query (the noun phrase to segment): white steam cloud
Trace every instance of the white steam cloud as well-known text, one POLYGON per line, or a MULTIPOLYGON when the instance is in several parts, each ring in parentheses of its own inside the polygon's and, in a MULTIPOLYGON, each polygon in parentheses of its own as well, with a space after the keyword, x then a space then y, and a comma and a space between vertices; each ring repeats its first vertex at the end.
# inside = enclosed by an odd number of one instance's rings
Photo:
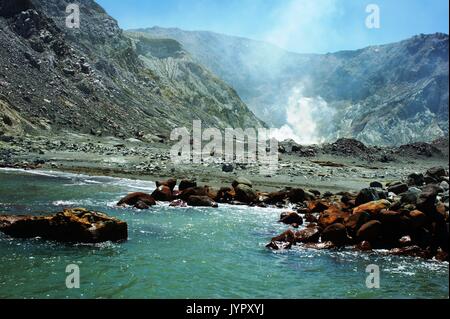
POLYGON ((271 137, 276 139, 279 141, 283 141, 287 139, 291 139, 300 144, 305 145, 318 144, 323 143, 325 139, 322 132, 327 129, 332 124, 335 111, 329 107, 326 101, 320 97, 311 98, 303 96, 301 87, 297 87, 292 90, 292 93, 288 100, 288 104, 286 110, 286 124, 280 128, 276 129, 272 129, 271 137))

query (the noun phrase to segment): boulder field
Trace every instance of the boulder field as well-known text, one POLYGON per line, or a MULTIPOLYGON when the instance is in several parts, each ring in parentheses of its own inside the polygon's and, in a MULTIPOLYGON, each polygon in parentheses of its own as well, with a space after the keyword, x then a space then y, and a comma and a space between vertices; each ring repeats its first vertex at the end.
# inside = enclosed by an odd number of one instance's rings
MULTIPOLYGON (((297 214, 304 214, 307 225, 303 230, 297 231, 290 229, 272 239, 267 247, 271 249, 288 249, 295 245, 316 249, 335 248, 350 246, 359 251, 370 251, 378 249, 388 250, 390 254, 418 257, 443 261, 448 261, 449 227, 449 210, 448 171, 442 168, 432 168, 423 175, 415 173, 407 177, 406 181, 401 181, 384 185, 378 182, 372 182, 369 188, 362 189, 357 193, 345 193, 318 195, 312 200, 306 200, 302 203, 297 203, 297 214)), ((280 221, 286 220, 287 216, 291 216, 292 212, 281 213, 280 221)), ((293 223, 291 228, 298 228, 298 224, 293 223)))
POLYGON ((368 187, 357 192, 344 192, 333 194, 329 192, 322 194, 316 190, 304 190, 300 188, 287 188, 273 192, 261 192, 253 188, 252 182, 245 178, 238 177, 227 187, 215 188, 208 186, 197 186, 195 180, 182 179, 177 190, 177 181, 173 179, 156 182, 157 187, 153 194, 133 193, 119 201, 118 205, 128 205, 140 209, 149 209, 156 201, 169 202, 171 207, 209 207, 216 208, 221 203, 252 206, 286 208, 286 212, 282 213, 278 222, 288 225, 289 229, 271 240, 267 247, 271 249, 288 249, 295 245, 300 245, 307 248, 326 249, 350 246, 359 251, 371 251, 377 249, 389 250, 393 255, 403 255, 448 260, 449 219, 449 182, 448 171, 443 168, 437 167, 429 170, 424 174, 412 173, 403 180, 384 185, 375 180, 368 187))
MULTIPOLYGON (((184 179, 179 183, 174 179, 156 182, 156 188, 151 194, 143 193, 130 193, 119 201, 116 205, 133 207, 139 210, 147 210, 161 202, 167 202, 172 207, 201 207, 216 208, 221 204, 285 208, 277 222, 287 225, 288 229, 280 235, 273 237, 267 247, 274 250, 291 248, 296 245, 311 249, 326 249, 346 247, 350 246, 359 251, 370 251, 378 249, 388 250, 392 255, 404 255, 448 261, 449 223, 449 175, 446 169, 437 167, 429 170, 424 174, 412 173, 403 180, 384 185, 374 180, 368 187, 357 192, 321 193, 316 190, 306 190, 299 188, 286 188, 273 192, 261 192, 253 188, 252 182, 245 178, 238 177, 228 186, 217 188, 206 186, 198 186, 195 180, 184 179)), ((127 240, 127 223, 100 213, 80 208, 70 209, 48 216, 0 216, 0 231, 14 238, 31 238, 36 237, 63 242, 83 242, 90 243, 127 240)))

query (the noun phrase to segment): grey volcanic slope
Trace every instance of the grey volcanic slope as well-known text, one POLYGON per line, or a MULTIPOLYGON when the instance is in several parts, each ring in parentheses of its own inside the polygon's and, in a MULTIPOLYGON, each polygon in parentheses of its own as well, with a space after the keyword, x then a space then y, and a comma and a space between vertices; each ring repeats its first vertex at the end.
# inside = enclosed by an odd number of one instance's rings
POLYGON ((200 119, 207 126, 222 128, 227 127, 259 127, 263 125, 245 105, 234 90, 207 70, 192 60, 174 40, 148 42, 147 60, 142 60, 132 41, 123 34, 116 21, 92 0, 80 0, 81 29, 70 29, 65 26, 67 0, 0 0, 0 134, 18 134, 27 132, 67 130, 81 132, 100 132, 105 135, 130 136, 140 133, 166 135, 174 127, 193 125, 191 120, 200 119), (152 69, 148 66, 148 58, 152 61, 152 69))
MULTIPOLYGON (((397 43, 369 47, 354 51, 346 51, 322 55, 290 53, 266 43, 208 32, 195 32, 155 27, 133 31, 156 38, 160 37, 176 39, 200 63, 205 65, 235 88, 242 98, 259 117, 273 126, 279 127, 286 123, 286 107, 294 89, 300 89, 304 97, 316 98, 321 97, 334 111, 333 120, 324 127, 318 127, 326 140, 333 140, 342 137, 355 138, 369 144, 399 145, 419 141, 431 141, 443 135, 448 135, 449 96, 448 91, 448 34, 419 35, 397 43)), ((314 116, 331 116, 320 113, 314 116)))

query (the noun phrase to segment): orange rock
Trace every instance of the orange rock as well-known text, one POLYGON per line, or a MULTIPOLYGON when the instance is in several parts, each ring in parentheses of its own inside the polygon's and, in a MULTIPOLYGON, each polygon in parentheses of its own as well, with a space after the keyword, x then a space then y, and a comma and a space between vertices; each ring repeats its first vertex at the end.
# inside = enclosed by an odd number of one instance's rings
POLYGON ((334 206, 331 206, 326 210, 322 212, 319 218, 318 222, 321 227, 325 228, 333 224, 340 223, 345 223, 349 217, 351 213, 341 211, 338 207, 334 206))
POLYGON ((156 204, 155 199, 150 195, 145 193, 139 192, 134 192, 136 193, 131 193, 126 196, 120 200, 117 204, 119 206, 128 205, 133 206, 137 204, 138 202, 142 202, 149 206, 157 205, 156 204))
POLYGON ((381 211, 385 209, 389 209, 391 205, 389 201, 385 200, 377 200, 379 201, 368 202, 370 203, 363 204, 353 209, 353 214, 355 214, 361 212, 366 212, 372 215, 376 215, 380 213, 381 211))
POLYGON ((322 200, 317 200, 319 201, 312 201, 308 203, 308 209, 310 213, 320 213, 328 209, 331 205, 331 204, 327 202, 322 200))

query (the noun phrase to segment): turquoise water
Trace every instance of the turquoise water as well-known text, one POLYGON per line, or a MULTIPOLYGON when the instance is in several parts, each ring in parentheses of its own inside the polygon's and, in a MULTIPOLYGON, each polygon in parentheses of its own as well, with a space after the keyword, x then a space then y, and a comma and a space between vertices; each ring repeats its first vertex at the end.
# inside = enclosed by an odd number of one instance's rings
POLYGON ((224 206, 217 209, 171 208, 166 205, 140 212, 133 209, 115 208, 114 204, 124 195, 132 191, 152 191, 154 183, 102 177, 92 177, 51 172, 28 172, 0 170, 0 214, 37 214, 41 212, 55 212, 64 207, 84 207, 105 212, 129 223, 129 240, 122 243, 105 243, 97 245, 68 245, 36 239, 28 240, 12 239, 0 233, 0 298, 448 298, 449 264, 403 257, 387 256, 381 253, 357 254, 350 250, 336 251, 317 251, 298 248, 289 251, 273 252, 264 248, 270 238, 287 228, 276 223, 281 210, 224 206), (380 289, 367 289, 365 268, 371 264, 377 264, 381 270, 380 289), (65 270, 68 264, 77 264, 80 268, 80 289, 68 289, 65 284, 67 274, 65 270))

